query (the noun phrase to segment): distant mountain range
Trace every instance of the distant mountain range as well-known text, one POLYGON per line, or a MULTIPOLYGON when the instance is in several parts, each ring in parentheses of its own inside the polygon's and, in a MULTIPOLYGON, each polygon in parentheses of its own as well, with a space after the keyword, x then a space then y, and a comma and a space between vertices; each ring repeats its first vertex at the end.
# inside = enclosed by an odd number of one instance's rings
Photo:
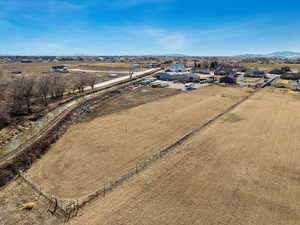
POLYGON ((256 58, 260 57, 273 58, 300 58, 300 52, 284 51, 278 51, 280 52, 275 52, 268 54, 250 54, 238 55, 235 57, 250 58, 256 58))

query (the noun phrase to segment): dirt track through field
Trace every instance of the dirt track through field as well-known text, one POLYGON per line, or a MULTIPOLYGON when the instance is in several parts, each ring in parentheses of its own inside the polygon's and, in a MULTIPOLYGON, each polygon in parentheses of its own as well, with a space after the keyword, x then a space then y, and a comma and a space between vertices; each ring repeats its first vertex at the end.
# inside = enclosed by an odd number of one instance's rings
POLYGON ((299 152, 300 141, 297 131, 300 127, 300 100, 290 96, 269 92, 269 90, 264 90, 257 94, 201 133, 193 137, 166 158, 150 167, 115 191, 107 198, 87 206, 83 215, 70 223, 74 225, 109 225, 116 224, 129 225, 134 224, 153 225, 170 224, 209 225, 213 224, 232 225, 295 225, 300 223, 300 171, 299 152))
POLYGON ((155 102, 143 105, 95 119, 91 121, 73 126, 53 147, 46 155, 29 170, 30 179, 43 188, 47 192, 63 198, 80 198, 100 188, 106 183, 115 179, 124 174, 130 169, 135 167, 136 163, 142 161, 157 152, 162 148, 169 146, 185 134, 204 123, 226 109, 231 105, 241 99, 241 97, 249 94, 246 89, 215 87, 209 87, 204 89, 188 93, 184 93, 155 102))

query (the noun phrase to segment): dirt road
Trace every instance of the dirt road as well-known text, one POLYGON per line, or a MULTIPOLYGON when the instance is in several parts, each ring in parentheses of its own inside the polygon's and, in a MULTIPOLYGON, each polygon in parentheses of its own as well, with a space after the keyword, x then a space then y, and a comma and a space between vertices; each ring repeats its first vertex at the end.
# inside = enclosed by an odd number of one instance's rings
POLYGON ((126 173, 130 169, 135 167, 136 163, 144 160, 153 154, 170 145, 187 133, 206 122, 218 114, 237 101, 243 96, 249 94, 246 89, 213 86, 190 92, 183 93, 154 102, 125 110, 95 119, 91 121, 73 126, 67 132, 50 150, 47 154, 30 169, 28 173, 32 181, 39 185, 47 192, 63 198, 80 198, 100 188, 106 183, 114 180, 118 177, 126 173))
POLYGON ((194 137, 163 160, 156 163, 115 191, 104 200, 100 200, 88 206, 82 216, 72 221, 71 225, 109 225, 116 224, 129 225, 133 224, 154 225, 188 224, 193 225, 254 225, 295 225, 300 223, 300 160, 300 139, 297 131, 300 127, 300 99, 296 97, 274 93, 264 90, 245 102, 233 111, 198 135, 194 137))

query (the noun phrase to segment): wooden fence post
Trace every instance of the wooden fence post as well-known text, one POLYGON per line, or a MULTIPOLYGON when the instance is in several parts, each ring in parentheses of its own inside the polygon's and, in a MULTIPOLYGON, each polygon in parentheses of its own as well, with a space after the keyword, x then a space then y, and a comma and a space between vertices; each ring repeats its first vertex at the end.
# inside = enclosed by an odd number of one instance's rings
POLYGON ((106 192, 106 188, 104 183, 103 194, 104 199, 105 198, 106 192))

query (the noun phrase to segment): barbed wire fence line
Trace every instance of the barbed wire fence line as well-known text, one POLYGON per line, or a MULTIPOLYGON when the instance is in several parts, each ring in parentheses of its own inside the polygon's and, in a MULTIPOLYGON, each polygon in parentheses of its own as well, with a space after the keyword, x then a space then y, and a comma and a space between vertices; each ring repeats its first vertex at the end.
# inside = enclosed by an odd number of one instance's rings
POLYGON ((22 171, 19 171, 18 177, 26 184, 37 193, 38 193, 38 200, 42 196, 47 205, 47 209, 46 212, 51 214, 53 216, 55 215, 59 217, 63 217, 64 223, 68 222, 71 218, 77 216, 78 214, 78 201, 76 200, 66 200, 60 199, 54 195, 50 195, 48 194, 35 184, 28 179, 23 173, 22 171))

